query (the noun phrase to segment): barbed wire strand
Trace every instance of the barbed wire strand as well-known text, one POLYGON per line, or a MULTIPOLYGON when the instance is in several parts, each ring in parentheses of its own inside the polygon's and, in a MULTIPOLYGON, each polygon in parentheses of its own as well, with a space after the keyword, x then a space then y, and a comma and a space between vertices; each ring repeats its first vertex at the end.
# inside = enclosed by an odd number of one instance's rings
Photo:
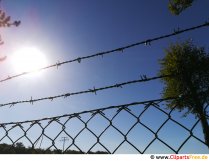
POLYGON ((21 76, 36 72, 44 70, 55 67, 58 69, 59 66, 70 63, 75 62, 81 63, 81 61, 85 59, 89 59, 95 57, 102 56, 113 53, 118 52, 122 52, 126 49, 134 47, 140 45, 144 44, 145 45, 151 45, 151 42, 156 41, 170 37, 178 35, 183 33, 186 32, 202 28, 203 27, 209 26, 209 22, 206 21, 206 22, 200 25, 189 28, 187 28, 182 30, 178 29, 180 28, 174 29, 174 32, 166 35, 159 36, 157 37, 144 40, 141 41, 136 43, 131 44, 121 47, 106 51, 101 52, 91 55, 80 57, 78 57, 74 59, 61 62, 58 61, 56 64, 54 64, 41 68, 32 71, 26 72, 24 72, 16 75, 10 76, 7 77, 7 78, 0 80, 0 83, 16 78, 21 76))
POLYGON ((171 77, 171 75, 167 75, 152 77, 149 78, 145 75, 144 75, 140 77, 142 78, 140 79, 134 80, 121 83, 117 83, 113 85, 97 88, 93 87, 95 88, 87 90, 77 92, 61 94, 61 95, 52 96, 40 98, 34 99, 33 100, 32 96, 30 100, 27 100, 17 101, 1 104, 0 103, 0 107, 6 106, 10 106, 11 107, 17 104, 29 103, 32 104, 35 102, 46 100, 50 100, 53 101, 53 100, 61 97, 66 98, 75 95, 77 95, 89 93, 94 93, 96 95, 98 90, 99 91, 100 91, 113 88, 122 88, 123 86, 132 84, 146 82, 163 78, 167 77, 171 77))

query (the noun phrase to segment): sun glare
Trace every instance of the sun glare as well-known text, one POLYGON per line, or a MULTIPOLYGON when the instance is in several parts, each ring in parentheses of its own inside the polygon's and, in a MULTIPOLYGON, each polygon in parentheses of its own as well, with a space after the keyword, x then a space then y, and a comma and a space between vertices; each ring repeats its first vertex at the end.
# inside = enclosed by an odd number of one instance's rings
POLYGON ((24 47, 17 50, 12 57, 12 63, 16 72, 19 73, 34 71, 36 73, 35 71, 40 68, 45 67, 47 64, 47 60, 44 54, 38 49, 34 47, 24 47))

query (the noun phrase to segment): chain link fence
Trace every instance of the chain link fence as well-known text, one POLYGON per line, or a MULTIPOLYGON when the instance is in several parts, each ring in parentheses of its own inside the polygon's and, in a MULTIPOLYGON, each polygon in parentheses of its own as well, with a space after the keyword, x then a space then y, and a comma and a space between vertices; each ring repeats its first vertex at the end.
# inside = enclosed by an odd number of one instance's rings
MULTIPOLYGON (((193 153, 197 152, 202 153, 208 153, 208 148, 204 141, 200 120, 189 114, 187 117, 182 117, 183 111, 181 113, 172 109, 166 109, 166 103, 164 99, 142 102, 137 102, 129 104, 114 106, 88 111, 60 116, 49 118, 45 118, 38 120, 34 120, 19 122, 4 123, 0 124, 0 152, 3 153, 112 153, 138 153, 142 154, 147 153, 193 153)), ((207 111, 208 105, 205 108, 207 111)))

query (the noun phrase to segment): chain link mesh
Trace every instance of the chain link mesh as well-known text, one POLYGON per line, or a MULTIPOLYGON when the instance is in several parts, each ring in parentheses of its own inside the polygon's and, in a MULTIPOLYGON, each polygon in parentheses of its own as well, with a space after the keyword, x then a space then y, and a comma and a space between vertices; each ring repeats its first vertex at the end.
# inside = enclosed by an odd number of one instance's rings
MULTIPOLYGON (((93 153, 97 152, 104 153, 138 153, 142 154, 147 153, 176 153, 189 152, 187 149, 191 142, 198 142, 198 144, 193 146, 201 145, 203 148, 207 149, 207 147, 202 136, 202 130, 200 124, 200 120, 192 115, 185 117, 179 117, 179 112, 177 112, 173 109, 166 109, 166 105, 165 100, 161 99, 152 101, 139 102, 123 105, 107 107, 94 110, 48 118, 19 122, 4 123, 0 124, 0 145, 5 144, 10 145, 10 149, 14 149, 19 141, 32 150, 32 153, 39 153, 39 149, 45 149, 46 152, 51 150, 63 153, 93 153), (61 139, 62 137, 67 138, 66 140, 61 139)), ((207 112, 208 105, 204 108, 207 112)))

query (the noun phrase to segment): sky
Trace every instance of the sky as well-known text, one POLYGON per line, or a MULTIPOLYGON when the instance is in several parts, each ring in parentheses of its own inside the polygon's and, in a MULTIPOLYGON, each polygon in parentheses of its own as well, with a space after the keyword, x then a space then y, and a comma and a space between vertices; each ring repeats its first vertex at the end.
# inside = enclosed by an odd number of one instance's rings
MULTIPOLYGON (((35 47, 42 51, 47 59, 48 65, 54 64, 59 61, 60 62, 116 48, 158 36, 171 33, 178 28, 182 29, 201 24, 208 20, 209 10, 208 11, 209 1, 195 1, 192 7, 188 9, 178 16, 175 16, 170 13, 167 6, 168 1, 144 0, 106 0, 87 0, 23 0, 19 1, 9 0, 3 0, 0 7, 14 20, 21 20, 21 24, 19 27, 1 28, 0 31, 1 36, 5 43, 0 49, 0 54, 8 56, 6 60, 0 64, 0 80, 17 73, 11 63, 12 56, 19 48, 31 46, 35 47)), ((156 76, 160 68, 159 64, 159 60, 165 56, 164 50, 168 48, 169 44, 190 39, 192 39, 196 45, 204 46, 208 52, 209 31, 206 27, 193 31, 162 40, 154 42, 149 46, 142 45, 119 52, 102 57, 84 60, 80 63, 69 63, 58 68, 54 68, 43 71, 41 76, 28 75, 20 77, 1 83, 0 103, 6 103, 21 100, 25 100, 57 95, 69 92, 73 92, 106 86, 131 80, 139 79, 141 74, 149 77, 156 76)), ((7 122, 29 120, 66 114, 108 106, 155 99, 161 98, 163 83, 158 80, 140 84, 136 84, 124 87, 121 89, 115 89, 97 92, 97 95, 91 94, 85 94, 71 97, 66 99, 60 98, 53 101, 43 101, 32 104, 19 104, 12 107, 4 107, 0 109, 0 122, 7 122)), ((198 151, 201 153, 209 152, 203 147, 198 151)), ((154 112, 152 110, 150 114, 154 116, 154 112)), ((146 121, 153 121, 150 117, 146 121)), ((180 117, 177 112, 175 117, 180 117)), ((188 126, 190 121, 185 121, 188 126)), ((124 118, 119 121, 123 122, 124 118)))

